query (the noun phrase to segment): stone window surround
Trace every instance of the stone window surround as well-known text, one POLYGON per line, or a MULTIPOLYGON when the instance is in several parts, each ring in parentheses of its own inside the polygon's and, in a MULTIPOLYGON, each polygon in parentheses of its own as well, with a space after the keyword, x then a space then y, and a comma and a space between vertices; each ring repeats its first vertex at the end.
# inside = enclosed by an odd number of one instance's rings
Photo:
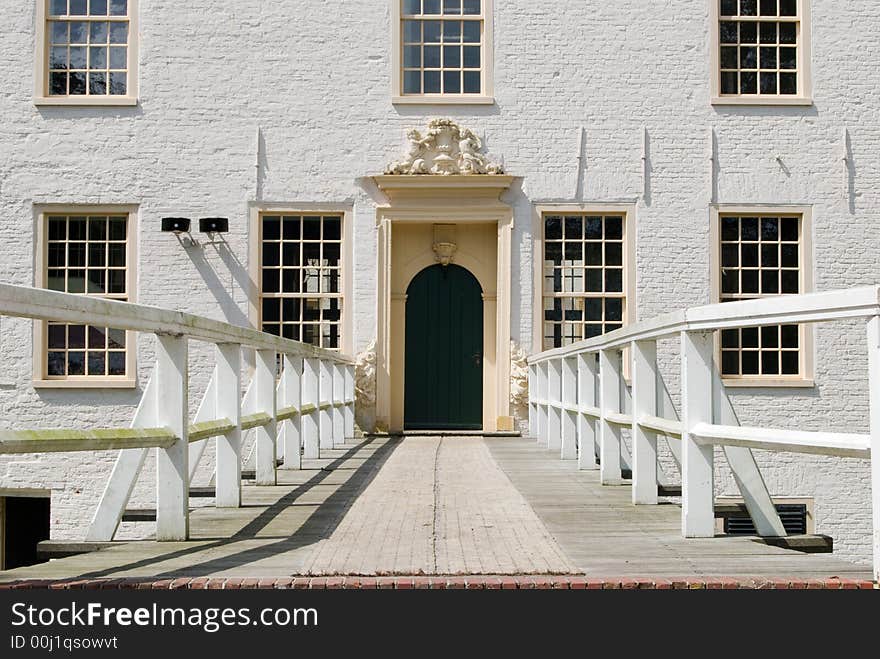
MULTIPOLYGON (((801 215, 800 283, 800 294, 813 293, 814 285, 812 226, 812 207, 801 205, 731 204, 716 204, 710 207, 710 227, 711 303, 721 302, 721 217, 725 215, 801 215)), ((812 325, 802 325, 800 330, 801 364, 800 374, 796 376, 754 376, 724 377, 723 382, 726 387, 757 388, 764 387, 770 388, 787 387, 810 388, 815 386, 815 355, 814 331, 812 325)), ((715 345, 716 361, 720 365, 721 350, 720 334, 716 333, 715 345)))
POLYGON ((49 0, 36 0, 34 90, 33 101, 36 106, 96 106, 101 107, 136 106, 138 102, 138 78, 139 4, 138 0, 128 0, 129 31, 128 42, 128 67, 127 94, 123 96, 106 95, 96 96, 79 95, 51 96, 48 92, 48 46, 47 21, 49 0))
POLYGON ((482 62, 481 64, 483 94, 468 94, 406 95, 402 94, 402 0, 391 0, 391 47, 391 70, 392 104, 443 105, 491 105, 495 103, 494 94, 494 0, 483 0, 482 12, 483 22, 482 62))
POLYGON ((711 95, 711 104, 716 106, 733 105, 760 106, 812 106, 811 35, 811 21, 810 0, 797 0, 800 31, 798 50, 798 65, 796 70, 798 74, 799 93, 791 96, 775 95, 720 95, 720 0, 709 0, 709 31, 711 95))
MULTIPOLYGON (((134 205, 88 205, 66 204, 42 204, 34 206, 35 242, 34 287, 46 288, 48 246, 47 217, 54 215, 128 215, 126 283, 128 302, 137 303, 137 243, 138 207, 134 205)), ((126 376, 81 376, 49 379, 46 375, 47 363, 47 322, 33 322, 33 387, 40 389, 134 389, 137 385, 137 332, 126 331, 126 376)))
POLYGON ((252 327, 259 328, 261 321, 261 307, 262 294, 260 286, 261 276, 261 219, 263 215, 338 215, 342 217, 342 226, 341 275, 340 288, 342 303, 342 317, 340 325, 340 351, 344 354, 352 354, 354 350, 353 299, 353 236, 354 208, 352 204, 303 202, 252 202, 249 209, 248 270, 252 288, 249 297, 249 317, 252 327))
POLYGON ((532 231, 533 241, 533 318, 532 349, 535 354, 543 352, 544 330, 544 216, 570 213, 575 214, 624 215, 624 274, 623 297, 625 301, 623 320, 624 326, 635 322, 637 305, 636 290, 636 263, 637 207, 636 202, 598 203, 536 203, 534 207, 532 231))

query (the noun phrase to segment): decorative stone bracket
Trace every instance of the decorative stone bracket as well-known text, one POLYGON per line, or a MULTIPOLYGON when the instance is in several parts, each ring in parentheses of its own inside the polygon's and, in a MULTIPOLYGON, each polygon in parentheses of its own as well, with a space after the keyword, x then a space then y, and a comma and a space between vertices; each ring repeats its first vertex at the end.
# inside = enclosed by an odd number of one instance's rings
POLYGON ((409 142, 407 154, 403 160, 393 162, 386 168, 385 173, 391 175, 499 175, 504 173, 503 166, 489 161, 482 153, 483 143, 470 129, 461 127, 451 119, 435 119, 430 122, 425 136, 417 129, 410 130, 407 135, 409 142))

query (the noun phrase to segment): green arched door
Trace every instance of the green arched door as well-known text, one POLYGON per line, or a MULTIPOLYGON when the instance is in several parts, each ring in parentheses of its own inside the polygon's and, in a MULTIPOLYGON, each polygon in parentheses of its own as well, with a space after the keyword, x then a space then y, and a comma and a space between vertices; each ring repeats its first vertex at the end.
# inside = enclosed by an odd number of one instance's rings
POLYGON ((404 418, 406 430, 478 430, 482 428, 483 312, 482 290, 477 280, 468 270, 456 265, 435 265, 425 269, 413 279, 407 291, 406 313, 405 376, 404 418))

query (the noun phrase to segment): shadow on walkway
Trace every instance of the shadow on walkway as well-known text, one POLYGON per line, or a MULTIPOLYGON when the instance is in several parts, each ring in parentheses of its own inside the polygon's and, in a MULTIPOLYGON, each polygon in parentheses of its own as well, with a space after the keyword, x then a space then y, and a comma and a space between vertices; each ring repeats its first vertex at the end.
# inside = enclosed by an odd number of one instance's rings
MULTIPOLYGON (((262 545, 190 565, 185 568, 155 575, 161 578, 181 576, 194 577, 206 576, 220 571, 242 566, 271 556, 289 552, 314 543, 331 535, 356 499, 370 484, 382 466, 402 440, 398 438, 391 438, 377 449, 360 467, 325 500, 293 534, 279 541, 262 545)), ((126 564, 81 574, 78 578, 97 578, 106 577, 227 546, 243 541, 257 539, 257 534, 301 497, 325 480, 335 470, 374 442, 376 438, 368 438, 328 464, 302 485, 297 486, 246 524, 231 537, 190 547, 126 564)))

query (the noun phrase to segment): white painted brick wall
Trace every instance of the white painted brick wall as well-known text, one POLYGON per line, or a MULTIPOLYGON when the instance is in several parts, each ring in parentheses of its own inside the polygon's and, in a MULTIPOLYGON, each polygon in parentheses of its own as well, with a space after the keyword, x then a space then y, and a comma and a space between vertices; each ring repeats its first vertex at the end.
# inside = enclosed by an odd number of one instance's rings
MULTIPOLYGON (((366 347, 376 334, 376 260, 375 201, 356 179, 377 172, 402 150, 405 131, 436 116, 451 116, 487 136, 487 147, 524 181, 512 200, 515 207, 512 338, 528 346, 535 312, 532 308, 531 204, 536 200, 581 198, 590 202, 640 198, 638 210, 638 314, 644 319, 671 308, 709 302, 709 127, 718 135, 719 201, 811 204, 814 209, 815 279, 818 290, 878 282, 880 143, 875 71, 880 59, 880 4, 813 0, 813 108, 713 108, 709 103, 708 2, 703 0, 621 1, 498 2, 495 17, 496 104, 488 107, 393 107, 390 102, 390 3, 383 0, 258 2, 141 0, 140 103, 136 108, 36 108, 32 102, 34 2, 0 0, 4 24, 0 55, 0 281, 33 284, 33 203, 139 203, 139 301, 245 323, 247 311, 247 209, 256 196, 255 133, 259 125, 266 141, 262 199, 275 202, 354 202, 355 243, 353 306, 356 348, 366 347), (160 217, 226 215, 232 220, 227 249, 183 250, 173 237, 159 233, 160 217), (650 194, 641 198, 641 127, 651 135, 650 194), (853 184, 845 188, 841 161, 843 128, 852 134, 853 184), (586 130, 586 172, 582 189, 575 190, 580 127, 586 130)), ((867 413, 861 328, 854 325, 817 331, 817 388, 804 391, 757 390, 732 394, 742 423, 864 431, 867 413)), ((862 561, 868 559, 870 519, 868 465, 855 461, 762 454, 759 459, 773 494, 815 496, 819 531, 833 535, 840 554, 862 561)), ((30 385, 30 324, 3 320, 0 370, 17 387, 0 387, 0 409, 6 426, 25 427, 127 425, 141 392, 35 391, 30 385)), ((115 456, 103 455, 0 458, 0 487, 53 487, 53 535, 81 537, 115 456)), ((194 406, 207 379, 212 356, 193 346, 194 406)), ((153 475, 146 473, 135 497, 142 506, 151 505, 153 475)), ((152 342, 142 340, 140 382, 148 376, 152 342)), ((727 470, 719 466, 719 492, 736 492, 727 470)), ((675 391, 674 362, 662 356, 675 391)))

